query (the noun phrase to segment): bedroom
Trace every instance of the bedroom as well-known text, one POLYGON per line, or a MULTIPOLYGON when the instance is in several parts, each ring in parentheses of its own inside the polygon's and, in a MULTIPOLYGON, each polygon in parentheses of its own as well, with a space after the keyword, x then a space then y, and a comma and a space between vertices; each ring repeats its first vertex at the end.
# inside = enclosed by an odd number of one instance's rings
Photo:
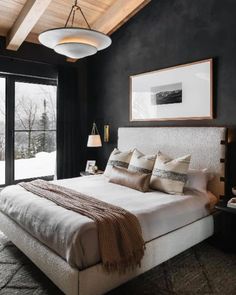
MULTIPOLYGON (((1 166, 2 186, 10 185, 25 178, 29 180, 37 176, 42 176, 49 181, 46 163, 50 171, 55 171, 55 159, 51 153, 55 151, 55 141, 57 146, 57 179, 77 178, 84 169, 88 160, 96 160, 96 166, 104 172, 110 153, 119 145, 125 151, 130 148, 137 148, 141 152, 149 154, 157 153, 159 149, 171 157, 179 157, 188 154, 188 150, 195 147, 187 142, 194 142, 198 132, 201 139, 196 141, 196 145, 205 141, 213 144, 213 151, 208 143, 196 161, 192 153, 192 168, 210 168, 203 163, 214 162, 214 173, 225 167, 218 176, 222 179, 213 185, 225 189, 225 193, 218 193, 229 199, 234 195, 230 192, 235 184, 235 165, 236 159, 234 141, 235 115, 236 105, 234 95, 236 91, 234 77, 236 69, 235 50, 235 1, 231 0, 222 1, 218 0, 197 1, 181 0, 123 1, 100 1, 84 0, 78 1, 90 26, 94 28, 95 18, 100 15, 100 20, 113 27, 103 32, 111 37, 112 43, 109 47, 93 55, 71 62, 67 58, 40 44, 37 40, 37 35, 47 29, 64 26, 74 1, 70 0, 64 1, 21 1, 0 1, 1 16, 0 23, 1 42, 0 53, 0 71, 5 87, 1 87, 1 99, 5 96, 5 101, 1 102, 1 128, 5 134, 1 148, 5 151, 6 167, 1 166), (130 120, 131 77, 160 70, 164 71, 180 69, 211 59, 212 73, 209 72, 213 92, 212 99, 208 94, 210 109, 209 118, 204 118, 179 120, 178 117, 155 121, 148 119, 144 121, 130 120), (37 85, 46 97, 37 108, 37 128, 31 130, 30 126, 24 127, 21 122, 24 109, 28 108, 27 116, 34 97, 30 96, 31 101, 19 104, 25 108, 17 110, 17 90, 22 84, 27 86, 22 92, 25 96, 33 90, 32 85, 37 85), (9 44, 9 32, 26 2, 36 5, 45 2, 44 8, 39 5, 38 20, 32 19, 22 24, 33 26, 26 34, 27 27, 17 31, 21 36, 13 42, 24 42, 16 48, 6 49, 9 44), (102 147, 87 147, 87 139, 95 122, 102 141, 102 147), (51 141, 49 148, 41 149, 44 136, 32 143, 30 153, 28 147, 29 129, 33 135, 46 134, 51 141), (227 128, 229 138, 221 143, 227 143, 227 159, 224 155, 226 144, 221 145, 219 139, 226 132, 220 128, 227 128), (34 169, 38 162, 45 174, 37 175, 39 170, 33 172, 27 166, 30 160, 34 169), (47 122, 43 114, 50 111, 50 126, 45 127, 47 122), (104 126, 109 126, 107 140, 104 141, 104 126), (171 148, 160 146, 165 142, 174 144, 171 148), (57 96, 48 91, 57 86, 57 96), (178 134, 174 140, 174 127, 180 128, 178 134), (211 135, 206 127, 214 127, 215 133, 211 135), (51 114, 56 110, 57 120, 53 120, 51 114), (106 18, 106 10, 115 14, 106 18), (182 137, 184 143, 188 144, 188 148, 181 145, 182 137), (54 101, 53 107, 49 109, 50 101, 54 101), (157 143, 151 141, 154 133, 157 143), (118 128, 121 135, 118 142, 118 128), (193 131, 188 134, 187 129, 193 131), (159 145, 157 138, 161 138, 159 145), (179 149, 174 151, 173 146, 179 149)), ((17 250, 9 240, 21 248, 19 236, 11 227, 10 233, 1 236, 0 261, 0 294, 81 294, 103 294, 112 289, 109 294, 196 294, 236 294, 236 272, 234 251, 228 251, 226 244, 232 246, 234 214, 227 208, 224 214, 220 208, 216 211, 219 216, 215 228, 219 229, 219 234, 215 238, 181 250, 163 263, 157 261, 151 266, 144 262, 143 267, 151 270, 123 285, 128 278, 119 283, 119 277, 111 280, 92 272, 65 272, 64 278, 60 276, 60 266, 57 271, 49 268, 49 274, 42 267, 47 263, 34 248, 17 250), (66 277, 77 286, 77 292, 66 285, 66 277), (21 251, 32 260, 31 253, 36 261, 32 262, 23 255, 21 251), (227 237, 231 236, 230 242, 226 243, 227 237), (50 279, 57 285, 53 285, 50 279)), ((185 94, 184 82, 178 79, 164 84, 164 88, 155 87, 154 91, 164 92, 176 90, 183 100, 185 94)), ((75 26, 87 27, 86 22, 77 10, 75 20, 75 26)), ((173 249, 176 243, 170 241, 163 247, 173 249)), ((79 177, 79 183, 86 183, 86 177, 79 177)), ((173 107, 182 103, 172 103, 165 107, 173 107)), ((123 187, 113 183, 117 187, 123 191, 123 187)), ((0 230, 4 231, 3 227, 1 218, 0 230)), ((195 234, 195 229, 190 229, 191 234, 195 234)), ((162 244, 157 238, 157 247, 162 244)), ((125 188, 131 192, 137 191, 125 188)))

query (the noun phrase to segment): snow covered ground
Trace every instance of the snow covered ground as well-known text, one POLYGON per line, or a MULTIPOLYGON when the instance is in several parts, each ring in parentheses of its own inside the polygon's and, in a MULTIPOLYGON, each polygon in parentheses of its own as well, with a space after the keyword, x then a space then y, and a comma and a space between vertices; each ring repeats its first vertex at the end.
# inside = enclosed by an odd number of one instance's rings
MULTIPOLYGON (((41 152, 37 154, 36 154, 34 158, 26 159, 21 159, 15 160, 15 180, 31 178, 43 176, 55 175, 56 161, 56 152, 46 153, 48 152, 41 152)), ((5 161, 0 161, 0 184, 4 184, 5 182, 5 161)))

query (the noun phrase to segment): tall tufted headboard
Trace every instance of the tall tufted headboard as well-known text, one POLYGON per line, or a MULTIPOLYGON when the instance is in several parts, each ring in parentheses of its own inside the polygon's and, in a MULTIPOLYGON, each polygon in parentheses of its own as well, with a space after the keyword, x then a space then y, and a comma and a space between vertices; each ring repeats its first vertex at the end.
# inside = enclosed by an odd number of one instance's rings
POLYGON ((208 189, 218 197, 225 194, 225 185, 224 181, 225 173, 225 164, 227 136, 227 129, 223 127, 126 127, 118 129, 118 148, 121 150, 126 150, 136 148, 140 150, 141 152, 149 154, 155 154, 159 150, 171 157, 175 157, 182 156, 186 154, 192 154, 190 168, 200 169, 204 168, 208 168, 210 172, 214 173, 215 177, 209 184, 208 189))

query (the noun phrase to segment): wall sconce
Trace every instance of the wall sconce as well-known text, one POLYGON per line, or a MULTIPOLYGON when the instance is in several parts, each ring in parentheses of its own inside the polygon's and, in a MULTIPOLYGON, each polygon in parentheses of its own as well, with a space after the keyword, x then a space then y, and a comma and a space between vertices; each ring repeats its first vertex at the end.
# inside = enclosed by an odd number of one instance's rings
POLYGON ((107 142, 105 143, 109 142, 109 125, 104 125, 104 142, 107 142))
POLYGON ((88 137, 87 147, 101 147, 102 145, 101 138, 99 133, 95 122, 94 121, 91 133, 88 137))

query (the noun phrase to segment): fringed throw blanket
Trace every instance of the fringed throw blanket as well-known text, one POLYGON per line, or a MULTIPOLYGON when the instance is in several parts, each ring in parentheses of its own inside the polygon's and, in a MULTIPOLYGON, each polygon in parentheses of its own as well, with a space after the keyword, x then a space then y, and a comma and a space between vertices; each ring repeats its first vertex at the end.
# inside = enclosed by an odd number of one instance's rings
POLYGON ((36 180, 34 181, 20 184, 23 188, 43 198, 45 198, 55 203, 60 206, 73 211, 90 218, 95 221, 97 225, 101 259, 104 267, 107 272, 124 272, 128 269, 131 269, 139 265, 144 253, 144 241, 142 237, 141 228, 138 219, 131 213, 121 208, 80 193, 76 191, 41 180, 36 180))

